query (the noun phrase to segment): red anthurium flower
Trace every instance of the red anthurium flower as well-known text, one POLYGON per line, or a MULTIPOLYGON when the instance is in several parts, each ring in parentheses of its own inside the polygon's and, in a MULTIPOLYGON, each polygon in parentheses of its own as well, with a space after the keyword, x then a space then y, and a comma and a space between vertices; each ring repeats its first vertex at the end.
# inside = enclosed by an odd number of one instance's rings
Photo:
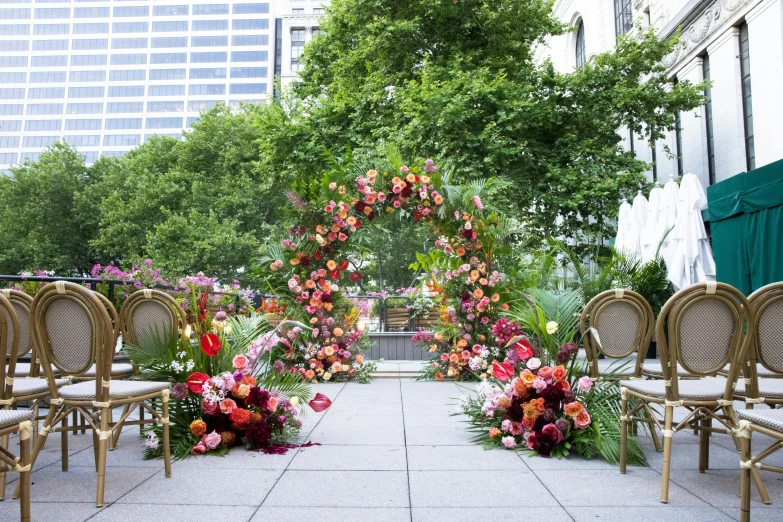
POLYGON ((521 340, 517 341, 516 345, 515 345, 518 356, 521 360, 526 361, 532 357, 535 353, 533 347, 527 339, 523 337, 521 340))
POLYGON ((347 261, 340 261, 338 264, 338 268, 343 271, 348 269, 349 265, 349 262, 347 261))
POLYGON ((320 412, 324 411, 331 406, 332 402, 329 398, 321 393, 317 393, 313 399, 308 403, 312 409, 316 412, 320 412))
POLYGON ((335 269, 331 271, 330 274, 331 279, 336 280, 338 280, 340 277, 340 271, 337 269, 335 269))
POLYGON ((362 277, 360 273, 357 271, 350 273, 349 279, 353 282, 356 282, 360 281, 362 277))
POLYGON ((322 259, 322 255, 320 250, 317 250, 313 252, 313 258, 320 261, 322 259))
POLYGON ((200 301, 199 306, 199 314, 198 316, 199 322, 204 322, 206 318, 206 306, 209 290, 205 290, 200 301))
POLYGON ((203 373, 195 372, 190 375, 187 380, 187 384, 190 391, 196 394, 201 394, 203 389, 204 384, 209 381, 210 377, 209 375, 203 373))
POLYGON ((500 363, 494 362, 492 368, 494 376, 498 379, 502 381, 507 381, 513 377, 515 372, 512 364, 505 362, 500 363))
POLYGON ((202 336, 200 340, 200 345, 202 350, 210 357, 214 357, 218 353, 222 346, 221 342, 218 336, 214 333, 207 333, 202 336))

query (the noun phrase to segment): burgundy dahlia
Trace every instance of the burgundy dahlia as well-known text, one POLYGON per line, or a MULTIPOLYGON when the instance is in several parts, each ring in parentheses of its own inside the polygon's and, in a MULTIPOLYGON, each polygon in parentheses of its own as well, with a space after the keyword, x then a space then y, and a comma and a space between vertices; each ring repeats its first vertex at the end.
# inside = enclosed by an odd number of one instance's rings
POLYGON ((263 421, 248 425, 245 431, 245 435, 250 449, 259 449, 270 445, 271 439, 271 430, 267 424, 267 423, 263 421))
POLYGON ((250 392, 246 399, 246 403, 251 406, 255 406, 262 409, 266 407, 269 396, 269 392, 258 387, 252 387, 250 392))

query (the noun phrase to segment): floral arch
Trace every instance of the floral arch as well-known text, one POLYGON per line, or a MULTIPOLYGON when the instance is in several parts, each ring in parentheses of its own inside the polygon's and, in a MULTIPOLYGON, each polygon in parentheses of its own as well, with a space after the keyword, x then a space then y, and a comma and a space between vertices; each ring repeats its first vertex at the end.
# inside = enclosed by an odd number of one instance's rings
POLYGON ((257 272, 279 299, 264 305, 267 311, 280 312, 291 322, 279 332, 278 357, 309 380, 342 380, 356 377, 366 380, 369 369, 362 354, 363 331, 352 303, 342 295, 342 281, 359 282, 363 274, 348 259, 352 238, 361 233, 364 225, 385 214, 396 214, 427 226, 437 237, 433 251, 419 255, 416 265, 431 277, 427 287, 437 293, 441 311, 441 326, 436 333, 416 333, 413 339, 431 352, 440 352, 440 362, 426 369, 428 377, 439 379, 473 377, 473 372, 485 370, 492 360, 505 360, 499 344, 506 344, 511 338, 502 331, 504 322, 498 323, 499 312, 508 309, 508 294, 501 285, 505 276, 493 269, 492 255, 499 242, 518 229, 493 209, 485 206, 481 198, 482 191, 501 182, 490 180, 459 186, 449 185, 449 175, 443 176, 431 158, 418 165, 393 165, 389 172, 368 171, 358 176, 350 170, 334 169, 319 180, 305 183, 286 194, 296 212, 287 235, 263 251, 257 272))

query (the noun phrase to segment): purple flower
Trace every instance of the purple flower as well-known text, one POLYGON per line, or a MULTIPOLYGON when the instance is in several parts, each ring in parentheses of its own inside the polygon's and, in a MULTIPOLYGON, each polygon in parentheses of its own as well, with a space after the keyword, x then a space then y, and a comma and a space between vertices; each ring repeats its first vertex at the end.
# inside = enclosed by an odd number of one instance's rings
POLYGON ((226 312, 222 310, 219 311, 215 313, 214 320, 217 321, 225 321, 228 317, 226 312))
POLYGON ((559 430, 564 433, 568 430, 569 426, 569 424, 567 420, 563 418, 561 418, 556 420, 554 424, 558 429, 559 430))
POLYGON ((171 390, 171 394, 174 398, 178 400, 182 400, 186 398, 189 392, 188 387, 186 383, 178 383, 173 386, 171 390))

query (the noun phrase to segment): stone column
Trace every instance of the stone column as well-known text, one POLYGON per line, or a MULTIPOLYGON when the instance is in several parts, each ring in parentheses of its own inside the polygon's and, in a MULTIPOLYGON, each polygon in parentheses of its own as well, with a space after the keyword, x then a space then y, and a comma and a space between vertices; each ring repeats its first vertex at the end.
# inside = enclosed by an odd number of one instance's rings
POLYGON ((754 136, 756 168, 783 158, 783 97, 781 91, 783 84, 783 8, 781 0, 765 0, 746 14, 749 42, 754 136))
MULTIPOLYGON (((683 111, 680 116, 682 129, 683 163, 683 173, 691 173, 697 176, 704 187, 709 185, 708 153, 706 123, 706 106, 701 106, 689 111, 683 111)), ((697 57, 686 64, 675 74, 679 82, 690 81, 693 85, 703 81, 703 58, 697 57)), ((668 181, 668 175, 663 181, 668 181)))
POLYGON ((710 77, 713 82, 712 93, 712 106, 716 183, 721 181, 747 170, 745 144, 744 122, 742 104, 741 76, 739 54, 739 28, 731 27, 719 36, 707 49, 710 62, 710 77))

